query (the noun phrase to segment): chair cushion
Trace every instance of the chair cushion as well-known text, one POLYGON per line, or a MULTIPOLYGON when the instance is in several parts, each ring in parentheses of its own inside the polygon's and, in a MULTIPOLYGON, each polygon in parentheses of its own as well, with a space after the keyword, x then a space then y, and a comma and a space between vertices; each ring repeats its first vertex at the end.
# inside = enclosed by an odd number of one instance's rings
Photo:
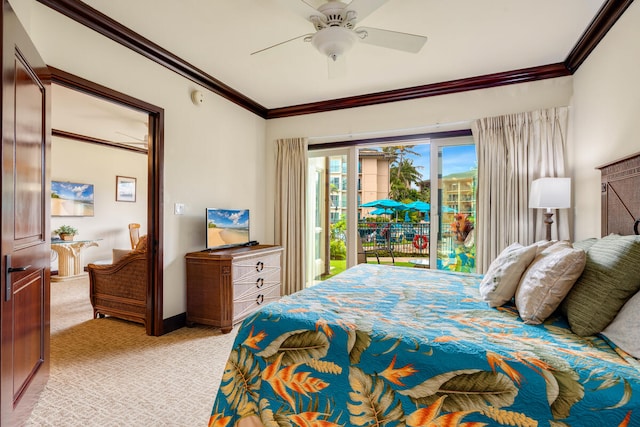
POLYGON ((145 236, 141 236, 135 248, 135 251, 138 252, 146 252, 147 250, 147 235, 143 235, 145 236))
POLYGON ((123 258, 123 257, 132 252, 130 249, 112 249, 112 259, 111 263, 115 264, 116 263, 123 258))

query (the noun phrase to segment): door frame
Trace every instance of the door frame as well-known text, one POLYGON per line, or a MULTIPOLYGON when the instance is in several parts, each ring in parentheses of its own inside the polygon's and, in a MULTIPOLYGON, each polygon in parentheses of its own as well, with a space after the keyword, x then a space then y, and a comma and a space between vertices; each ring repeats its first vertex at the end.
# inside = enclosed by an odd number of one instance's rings
POLYGON ((147 220, 147 233, 149 245, 149 258, 146 321, 146 335, 161 336, 164 332, 163 317, 163 221, 161 208, 163 201, 164 135, 164 109, 77 76, 54 67, 49 67, 53 83, 125 106, 149 114, 148 179, 147 220))

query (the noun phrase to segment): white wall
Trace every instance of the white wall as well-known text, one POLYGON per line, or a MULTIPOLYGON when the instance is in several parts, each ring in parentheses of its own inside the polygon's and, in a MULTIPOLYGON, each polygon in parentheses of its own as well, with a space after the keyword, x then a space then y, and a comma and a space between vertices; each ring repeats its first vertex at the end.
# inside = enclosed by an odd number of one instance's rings
POLYGON ((90 184, 94 185, 94 216, 80 217, 51 217, 51 231, 62 225, 71 225, 80 231, 75 240, 100 239, 97 247, 87 248, 83 253, 84 264, 98 260, 110 260, 113 248, 130 248, 128 223, 140 223, 143 231, 147 226, 147 155, 66 139, 54 137, 52 142, 51 159, 51 181, 58 181, 90 184), (136 177, 136 202, 119 202, 115 200, 116 176, 136 177))
POLYGON ((252 238, 269 244, 266 220, 263 214, 266 205, 265 120, 206 90, 85 27, 32 0, 11 0, 12 5, 47 64, 66 71, 163 108, 165 112, 164 200, 162 214, 164 224, 164 319, 186 311, 185 253, 204 249, 204 213, 206 207, 233 207, 250 208, 252 216, 252 238), (204 105, 196 106, 191 102, 190 93, 196 88, 206 93, 204 105), (186 214, 178 217, 172 213, 175 202, 185 203, 186 214))
POLYGON ((640 2, 634 2, 605 37, 574 75, 574 95, 572 103, 572 135, 569 152, 569 158, 573 169, 575 198, 575 235, 576 239, 600 236, 600 173, 595 167, 640 151, 640 135, 638 126, 640 115, 640 81, 638 71, 640 67, 640 2))

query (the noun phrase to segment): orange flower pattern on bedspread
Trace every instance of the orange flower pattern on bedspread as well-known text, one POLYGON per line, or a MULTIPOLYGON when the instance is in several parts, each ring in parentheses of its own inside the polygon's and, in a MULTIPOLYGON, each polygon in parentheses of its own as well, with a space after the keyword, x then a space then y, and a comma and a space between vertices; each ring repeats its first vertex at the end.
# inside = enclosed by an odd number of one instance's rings
POLYGON ((602 337, 580 338, 571 333, 563 319, 554 316, 542 325, 524 325, 513 305, 494 309, 488 307, 477 294, 480 275, 362 264, 316 286, 267 305, 243 322, 226 365, 209 422, 210 427, 236 426, 240 427, 421 426, 446 427, 509 426, 583 427, 594 426, 640 426, 640 374, 620 350, 612 348, 602 337))

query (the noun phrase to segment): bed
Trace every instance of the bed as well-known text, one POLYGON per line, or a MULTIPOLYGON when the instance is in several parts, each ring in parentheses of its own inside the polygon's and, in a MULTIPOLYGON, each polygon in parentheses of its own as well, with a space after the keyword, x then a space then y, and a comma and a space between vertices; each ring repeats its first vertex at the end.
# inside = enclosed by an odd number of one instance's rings
MULTIPOLYGON (((493 302, 498 285, 485 292, 495 273, 490 269, 485 276, 423 269, 360 264, 322 283, 268 305, 246 319, 238 330, 212 410, 209 426, 538 426, 561 427, 608 426, 640 426, 640 366, 637 359, 637 334, 628 338, 629 329, 639 330, 640 293, 640 237, 611 235, 579 242, 551 242, 511 248, 499 265, 519 268, 514 297, 501 295, 505 301, 493 302), (546 285, 524 293, 526 279, 546 285), (546 295, 531 307, 532 296, 541 291, 546 295), (569 262, 557 262, 569 252, 577 258, 569 262), (618 253, 614 262, 611 257, 613 247, 618 253), (616 300, 611 307, 602 301, 616 300), (609 286, 608 294, 597 293, 609 286)), ((503 275, 500 287, 509 281, 503 275)))

